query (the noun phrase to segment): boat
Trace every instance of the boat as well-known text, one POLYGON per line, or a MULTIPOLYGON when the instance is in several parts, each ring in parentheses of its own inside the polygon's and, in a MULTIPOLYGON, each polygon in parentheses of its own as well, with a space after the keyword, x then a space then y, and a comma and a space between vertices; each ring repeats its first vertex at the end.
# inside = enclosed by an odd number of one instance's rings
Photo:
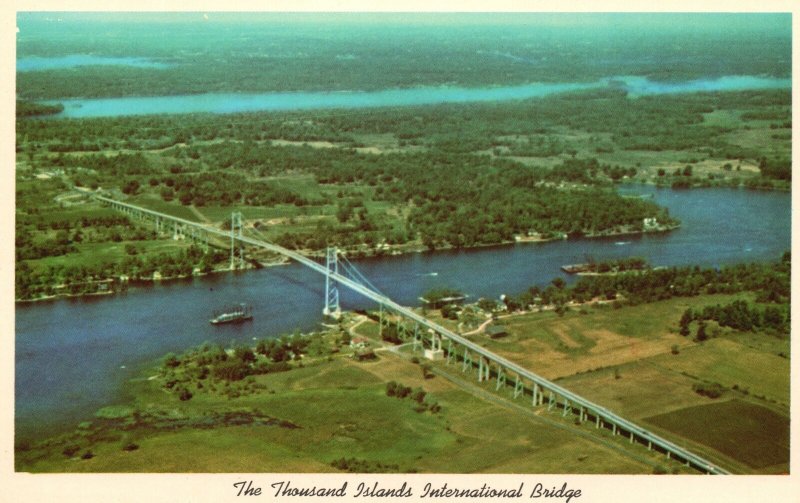
POLYGON ((560 268, 565 272, 569 274, 575 274, 583 272, 586 272, 590 270, 592 265, 589 263, 582 263, 578 264, 574 264, 564 265, 560 268))
POLYGON ((213 318, 209 320, 211 324, 218 325, 218 324, 237 323, 248 321, 253 319, 252 310, 251 306, 243 303, 220 312, 215 312, 213 318))

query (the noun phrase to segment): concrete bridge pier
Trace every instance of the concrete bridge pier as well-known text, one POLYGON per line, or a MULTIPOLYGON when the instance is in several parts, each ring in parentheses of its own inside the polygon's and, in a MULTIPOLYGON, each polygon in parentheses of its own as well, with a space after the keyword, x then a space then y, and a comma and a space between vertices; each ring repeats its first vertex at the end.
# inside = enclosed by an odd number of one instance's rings
POLYGON ((379 338, 383 339, 384 321, 383 305, 379 303, 379 315, 378 319, 379 323, 379 338))
MULTIPOLYGON (((411 340, 413 343, 414 337, 402 319, 398 319, 395 325, 396 330, 398 338, 402 341, 406 341, 411 340)), ((390 327, 390 323, 388 319, 385 322, 387 328, 390 327)))
POLYGON ((516 376, 515 384, 513 393, 513 397, 516 398, 520 395, 524 393, 524 384, 522 380, 519 376, 516 376))
POLYGON ((417 351, 423 349, 423 342, 422 335, 419 330, 419 325, 415 323, 414 327, 413 342, 413 351, 417 351))
POLYGON ((468 349, 469 348, 465 348, 464 352, 464 356, 462 362, 462 373, 465 372, 472 367, 473 362, 471 354, 468 349))
POLYGON ((435 332, 431 332, 431 348, 425 350, 425 358, 436 361, 444 359, 444 352, 442 348, 442 344, 441 335, 435 332))
POLYGON ((496 386, 495 390, 497 391, 503 386, 505 386, 506 382, 506 376, 503 370, 502 366, 498 366, 498 369, 496 379, 496 386))

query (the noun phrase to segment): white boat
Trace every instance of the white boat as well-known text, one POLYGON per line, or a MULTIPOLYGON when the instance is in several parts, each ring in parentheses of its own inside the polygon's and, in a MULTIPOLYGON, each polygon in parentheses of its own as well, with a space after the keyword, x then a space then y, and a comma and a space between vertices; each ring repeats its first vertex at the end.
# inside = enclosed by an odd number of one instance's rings
POLYGON ((244 304, 240 304, 240 305, 226 310, 222 312, 215 312, 213 318, 209 320, 211 324, 239 323, 253 319, 251 306, 244 304))

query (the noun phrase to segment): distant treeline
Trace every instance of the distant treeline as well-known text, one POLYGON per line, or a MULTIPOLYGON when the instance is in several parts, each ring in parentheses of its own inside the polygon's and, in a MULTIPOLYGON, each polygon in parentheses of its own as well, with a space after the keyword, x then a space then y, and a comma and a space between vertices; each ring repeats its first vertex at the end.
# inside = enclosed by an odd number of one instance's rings
POLYGON ((22 100, 17 100, 16 105, 16 117, 25 117, 49 115, 53 115, 62 112, 64 108, 61 103, 53 105, 28 101, 22 100))
MULTIPOLYGON (((534 286, 519 295, 506 296, 505 304, 512 310, 535 304, 556 305, 557 311, 562 313, 568 301, 586 302, 596 298, 629 305, 665 300, 676 297, 689 297, 705 294, 754 292, 756 302, 773 304, 780 307, 781 312, 786 311, 782 319, 788 322, 788 307, 791 295, 791 252, 786 252, 778 262, 741 264, 726 266, 719 269, 702 269, 696 266, 651 269, 630 274, 583 276, 573 286, 567 286, 563 279, 557 278, 545 287, 534 286)), ((710 309, 705 314, 697 313, 697 318, 717 319, 723 311, 710 309)), ((738 303, 734 308, 739 309, 738 303)))
POLYGON ((489 15, 479 23, 469 22, 463 25, 446 20, 429 19, 420 24, 399 21, 387 23, 353 22, 279 22, 205 23, 137 22, 113 24, 83 23, 86 35, 53 37, 45 27, 25 28, 26 37, 18 42, 18 55, 53 56, 102 53, 109 56, 150 58, 166 66, 157 69, 111 65, 16 73, 19 94, 28 99, 189 94, 212 92, 320 91, 393 89, 417 86, 457 85, 473 87, 520 84, 533 81, 556 82, 592 81, 615 75, 644 75, 660 81, 690 80, 728 75, 768 75, 787 76, 791 74, 791 32, 788 23, 776 23, 781 29, 743 30, 739 28, 708 30, 693 22, 691 31, 640 28, 624 31, 615 23, 603 25, 546 26, 537 21, 495 24, 489 15), (112 30, 113 36, 103 37, 100 48, 95 33, 112 30))

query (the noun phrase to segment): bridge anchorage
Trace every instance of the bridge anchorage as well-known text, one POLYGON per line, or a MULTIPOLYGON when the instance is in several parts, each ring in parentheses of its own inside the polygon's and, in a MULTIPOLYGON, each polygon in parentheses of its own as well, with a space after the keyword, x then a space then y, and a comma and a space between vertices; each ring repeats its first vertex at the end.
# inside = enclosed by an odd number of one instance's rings
POLYGON ((93 194, 94 198, 130 216, 131 220, 154 221, 157 232, 173 232, 176 237, 200 240, 213 236, 231 241, 231 266, 235 265, 235 246, 239 247, 238 259, 242 262, 244 245, 252 246, 285 256, 325 276, 326 284, 324 314, 336 317, 340 316, 338 286, 341 285, 377 303, 380 309, 379 324, 381 337, 388 336, 412 344, 413 351, 422 351, 430 360, 443 360, 446 365, 460 365, 464 375, 474 375, 482 386, 491 387, 496 391, 507 390, 512 397, 529 399, 531 406, 552 411, 564 417, 573 417, 578 424, 593 422, 596 429, 601 429, 615 437, 624 437, 627 442, 665 454, 668 459, 674 459, 702 472, 712 474, 728 474, 727 470, 579 395, 495 353, 457 333, 394 301, 382 293, 343 256, 341 264, 346 276, 340 272, 338 252, 334 247, 327 250, 325 266, 295 251, 245 235, 241 214, 232 215, 230 232, 93 194))

